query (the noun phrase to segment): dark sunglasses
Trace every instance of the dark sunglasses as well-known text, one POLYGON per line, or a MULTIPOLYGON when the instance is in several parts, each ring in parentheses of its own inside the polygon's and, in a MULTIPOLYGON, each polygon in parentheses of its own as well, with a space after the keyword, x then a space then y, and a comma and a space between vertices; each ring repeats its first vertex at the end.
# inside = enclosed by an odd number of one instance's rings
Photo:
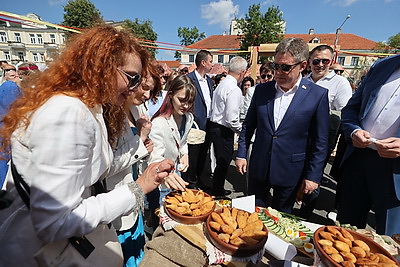
POLYGON ((262 74, 260 77, 263 79, 267 78, 270 79, 273 77, 271 74, 262 74))
POLYGON ((294 67, 298 65, 303 62, 300 61, 300 62, 290 65, 286 64, 278 64, 274 62, 273 61, 270 65, 273 70, 278 71, 280 69, 284 72, 290 72, 293 68, 294 67))
POLYGON ((344 70, 334 70, 336 74, 343 74, 344 70))
POLYGON ((312 64, 315 65, 321 64, 320 63, 321 61, 323 65, 326 65, 330 63, 332 61, 329 59, 314 59, 313 61, 312 59, 312 64))
POLYGON ((129 91, 133 92, 137 90, 135 89, 141 84, 142 80, 142 78, 140 74, 136 74, 132 76, 127 73, 124 71, 118 68, 116 69, 121 73, 125 75, 128 80, 127 86, 129 90, 129 91))
POLYGON ((12 71, 16 71, 16 69, 4 69, 4 72, 12 71))

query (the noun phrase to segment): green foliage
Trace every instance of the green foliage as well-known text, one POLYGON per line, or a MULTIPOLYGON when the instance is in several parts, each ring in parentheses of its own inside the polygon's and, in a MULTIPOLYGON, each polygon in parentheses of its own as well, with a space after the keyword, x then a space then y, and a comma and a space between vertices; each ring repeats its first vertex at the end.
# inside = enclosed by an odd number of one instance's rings
MULTIPOLYGON (((124 28, 133 32, 137 38, 142 39, 153 41, 157 41, 158 35, 153 29, 152 22, 153 21, 147 20, 140 20, 137 18, 133 21, 128 19, 124 20, 123 25, 124 28)), ((154 57, 158 51, 156 49, 152 48, 147 48, 151 53, 154 57)), ((158 46, 154 43, 150 44, 151 43, 148 43, 144 45, 148 45, 156 47, 158 46)))
POLYGON ((282 13, 279 9, 279 7, 275 7, 273 6, 269 7, 266 13, 262 13, 260 9, 260 4, 255 4, 250 6, 248 12, 244 18, 237 20, 237 27, 241 32, 242 39, 241 42, 241 50, 247 50, 251 46, 257 46, 264 43, 279 43, 283 38, 283 20, 282 13))
POLYGON ((78 28, 86 29, 91 27, 98 23, 103 21, 100 11, 96 8, 94 4, 88 0, 69 0, 64 7, 64 20, 61 25, 78 28))
POLYGON ((388 41, 388 45, 394 48, 398 51, 400 51, 400 33, 397 34, 393 36, 389 37, 388 41))
MULTIPOLYGON (((199 32, 198 28, 195 25, 193 28, 183 27, 179 27, 178 30, 178 37, 180 37, 181 41, 180 40, 181 45, 187 46, 199 41, 205 38, 206 37, 204 32, 199 32)), ((177 51, 176 52, 174 57, 179 60, 181 57, 181 53, 177 51)))

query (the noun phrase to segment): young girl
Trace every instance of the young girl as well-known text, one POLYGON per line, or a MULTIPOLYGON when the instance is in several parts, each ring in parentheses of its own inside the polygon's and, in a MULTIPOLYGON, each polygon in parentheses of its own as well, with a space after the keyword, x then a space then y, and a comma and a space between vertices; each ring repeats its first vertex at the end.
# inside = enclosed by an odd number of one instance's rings
MULTIPOLYGON (((168 92, 160 109, 154 116, 152 120, 152 128, 150 134, 150 138, 153 142, 154 148, 149 157, 149 163, 158 162, 164 159, 169 159, 175 162, 176 169, 181 172, 185 172, 189 166, 188 151, 186 140, 188 133, 193 123, 193 114, 189 113, 192 109, 196 92, 196 89, 190 78, 184 75, 179 75, 173 80, 168 88, 168 92)), ((176 182, 173 178, 178 173, 172 173, 164 179, 167 186, 170 187, 176 182)), ((160 192, 166 193, 163 189, 160 192)), ((163 193, 160 197, 162 200, 163 193)))

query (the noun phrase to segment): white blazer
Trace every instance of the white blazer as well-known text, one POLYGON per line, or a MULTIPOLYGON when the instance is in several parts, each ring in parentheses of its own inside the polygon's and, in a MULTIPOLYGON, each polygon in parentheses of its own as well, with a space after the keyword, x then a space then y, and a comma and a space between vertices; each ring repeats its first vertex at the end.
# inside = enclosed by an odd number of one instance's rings
POLYGON ((148 163, 163 161, 161 160, 167 158, 179 164, 179 160, 182 155, 188 154, 188 149, 186 140, 189 131, 193 124, 193 115, 188 112, 184 114, 186 117, 185 131, 181 139, 178 127, 172 115, 168 118, 164 117, 158 117, 152 120, 152 128, 150 134, 150 138, 153 142, 154 148, 149 157, 148 163))
POLYGON ((10 169, 7 178, 7 189, 16 196, 15 200, 9 208, 0 212, 0 262, 5 266, 36 266, 33 256, 44 244, 90 233, 100 224, 108 224, 120 216, 131 212, 136 206, 136 200, 127 185, 119 186, 107 193, 91 196, 90 187, 102 177, 106 177, 132 166, 135 153, 132 149, 128 149, 114 158, 112 150, 108 142, 107 131, 103 118, 101 105, 90 109, 79 99, 62 95, 57 95, 52 97, 32 114, 30 123, 27 129, 21 128, 14 132, 12 139, 12 157, 18 172, 30 186, 31 209, 29 212, 14 188, 10 169))

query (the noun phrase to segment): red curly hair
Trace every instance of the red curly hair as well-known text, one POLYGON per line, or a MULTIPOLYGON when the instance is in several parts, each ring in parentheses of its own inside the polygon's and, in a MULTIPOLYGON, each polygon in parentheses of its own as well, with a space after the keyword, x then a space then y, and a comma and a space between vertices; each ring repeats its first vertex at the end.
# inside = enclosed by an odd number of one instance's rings
POLYGON ((50 65, 48 69, 29 82, 35 87, 26 85, 22 89, 23 95, 12 104, 8 113, 3 120, 4 125, 0 131, 2 139, 2 148, 5 152, 9 146, 12 133, 21 126, 26 128, 30 123, 31 115, 51 97, 58 94, 62 94, 78 98, 89 107, 102 104, 104 112, 104 117, 107 127, 109 144, 113 145, 125 129, 124 125, 125 114, 121 106, 114 105, 118 96, 115 89, 117 82, 117 67, 124 65, 127 53, 135 53, 141 60, 142 66, 146 66, 150 55, 145 48, 141 47, 132 34, 122 30, 118 30, 111 26, 102 25, 85 31, 81 34, 76 34, 70 38, 65 49, 55 62, 50 65))

